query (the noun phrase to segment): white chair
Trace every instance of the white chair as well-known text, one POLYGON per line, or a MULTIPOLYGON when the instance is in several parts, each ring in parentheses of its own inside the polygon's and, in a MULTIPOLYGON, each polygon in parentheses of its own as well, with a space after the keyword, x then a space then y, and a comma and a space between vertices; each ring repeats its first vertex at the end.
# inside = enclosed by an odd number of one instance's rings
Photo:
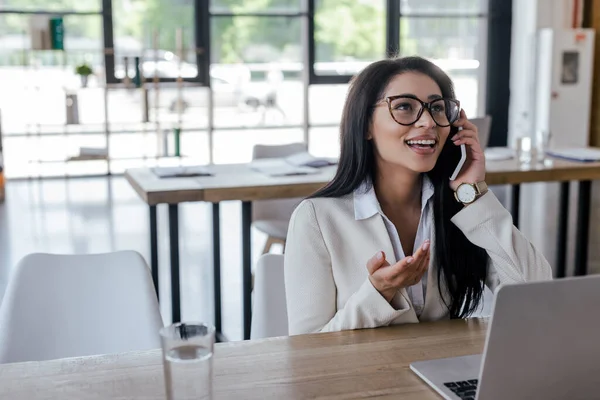
POLYGON ((264 254, 259 259, 256 268, 251 333, 251 339, 256 339, 288 335, 288 324, 286 302, 284 276, 284 265, 283 267, 284 256, 279 254, 264 254))
POLYGON ((113 253, 89 255, 67 255, 33 254, 24 257, 13 272, 0 308, 0 363, 32 361, 160 348, 159 330, 163 325, 156 296, 148 267, 141 255, 133 251, 123 251, 113 253))
MULTIPOLYGON (((300 198, 293 198, 291 199, 263 200, 253 202, 253 226, 260 231, 268 235, 267 241, 264 248, 263 253, 264 254, 269 252, 273 244, 280 243, 285 247, 285 241, 290 218, 295 208, 303 200, 300 198)), ((293 143, 284 145, 255 145, 253 149, 253 160, 257 159, 286 157, 293 154, 307 151, 307 147, 306 143, 293 143)))
POLYGON ((488 115, 484 116, 486 117, 473 118, 469 120, 477 127, 480 144, 483 150, 484 150, 488 147, 490 136, 491 129, 492 117, 488 115))

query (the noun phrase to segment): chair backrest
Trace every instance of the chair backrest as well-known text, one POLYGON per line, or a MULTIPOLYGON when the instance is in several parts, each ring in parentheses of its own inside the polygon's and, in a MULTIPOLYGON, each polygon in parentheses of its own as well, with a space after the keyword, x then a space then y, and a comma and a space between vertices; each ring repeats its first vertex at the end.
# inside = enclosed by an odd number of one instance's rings
POLYGON ((160 348, 159 330, 163 325, 156 296, 147 265, 141 255, 133 251, 122 251, 113 253, 88 255, 67 255, 33 254, 26 256, 19 262, 10 279, 0 310, 0 363, 32 361, 160 348))
POLYGON ((253 147, 253 151, 252 160, 270 158, 286 157, 298 153, 307 151, 307 144, 302 142, 297 143, 293 143, 281 145, 262 145, 258 144, 253 147))
MULTIPOLYGON (((264 200, 253 202, 252 212, 254 221, 259 220, 289 220, 294 210, 301 201, 301 198, 292 198, 288 199, 264 200)), ((255 145, 253 149, 253 160, 267 158, 273 158, 286 157, 298 153, 307 151, 307 147, 306 143, 292 143, 283 145, 255 145)))
POLYGON ((478 118, 473 118, 469 120, 477 127, 478 131, 479 138, 480 144, 483 150, 485 150, 489 143, 490 134, 492 121, 492 117, 488 115, 484 117, 478 118))
POLYGON ((251 339, 256 339, 288 335, 288 324, 284 277, 284 256, 280 254, 273 254, 269 253, 261 256, 258 261, 255 272, 254 293, 251 332, 251 339))

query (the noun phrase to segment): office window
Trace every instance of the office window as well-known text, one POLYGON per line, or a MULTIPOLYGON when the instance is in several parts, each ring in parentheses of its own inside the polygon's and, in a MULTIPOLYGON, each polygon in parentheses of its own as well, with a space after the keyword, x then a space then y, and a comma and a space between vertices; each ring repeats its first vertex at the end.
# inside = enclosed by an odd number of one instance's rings
POLYGON ((350 0, 315 0, 315 31, 314 35, 315 51, 315 61, 314 70, 316 75, 354 75, 371 62, 381 59, 385 57, 385 1, 381 0, 362 1, 350 0))
POLYGON ((0 99, 7 176, 12 177, 121 173, 127 168, 143 166, 236 162, 248 161, 255 143, 279 144, 307 140, 314 154, 334 156, 339 152, 339 124, 350 80, 369 63, 386 57, 386 50, 397 49, 400 56, 418 54, 431 60, 448 72, 454 82, 457 95, 469 117, 482 116, 485 98, 488 13, 488 0, 147 0, 56 0, 0 0, 0 99), (30 22, 36 12, 64 14, 65 51, 31 51, 30 22), (146 79, 145 90, 122 84, 134 76, 134 57, 140 57, 140 71, 146 79), (107 149, 108 160, 76 160, 82 148, 107 149), (95 72, 84 86, 74 67, 87 62, 95 72), (70 120, 69 107, 74 101, 76 95, 77 121, 70 120), (392 6, 398 5, 397 16, 386 15, 392 6))
POLYGON ((279 12, 288 12, 299 11, 301 8, 303 0, 268 0, 264 1, 232 0, 210 0, 210 9, 211 13, 217 13, 221 12, 230 13, 259 13, 264 12, 273 14, 279 12))
POLYGON ((483 112, 487 42, 487 0, 433 0, 425 2, 414 0, 401 0, 400 5, 400 38, 399 47, 401 56, 418 55, 428 58, 437 64, 448 73, 454 82, 457 97, 468 116, 473 117, 479 116, 483 112))
MULTIPOLYGON (((54 0, 50 1, 44 0, 3 0, 0 4, 0 10, 7 11, 69 11, 92 12, 97 12, 101 11, 101 0, 54 0)), ((1 23, 0 27, 4 25, 1 23)))
POLYGON ((302 100, 303 92, 301 78, 302 69, 300 25, 300 19, 295 17, 233 16, 234 17, 214 16, 212 21, 211 66, 211 84, 215 101, 214 106, 214 127, 249 127, 299 125, 302 120, 302 100))
POLYGON ((213 160, 218 163, 250 161, 254 144, 281 144, 303 140, 301 126, 304 114, 304 90, 302 80, 303 65, 300 9, 301 1, 274 1, 256 2, 246 1, 238 2, 221 0, 212 2, 210 12, 211 36, 211 56, 210 77, 213 96, 213 160))
POLYGON ((114 70, 114 76, 121 81, 125 76, 125 65, 127 65, 129 77, 133 78, 135 74, 134 59, 139 56, 141 73, 148 79, 173 80, 181 77, 189 80, 198 76, 198 67, 196 62, 194 28, 194 17, 195 9, 193 0, 179 0, 175 1, 163 0, 146 1, 124 0, 112 0, 114 48, 115 65, 114 70))

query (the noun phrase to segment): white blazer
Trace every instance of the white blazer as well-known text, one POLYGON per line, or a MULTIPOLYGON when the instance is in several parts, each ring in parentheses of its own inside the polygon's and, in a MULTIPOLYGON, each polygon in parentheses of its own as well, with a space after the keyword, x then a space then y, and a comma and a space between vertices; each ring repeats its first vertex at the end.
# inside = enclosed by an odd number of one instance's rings
MULTIPOLYGON (((355 220, 354 196, 351 194, 340 198, 320 198, 304 200, 296 209, 291 217, 286 244, 284 267, 289 329, 290 335, 306 333, 368 328, 397 324, 439 320, 449 318, 449 311, 439 294, 435 253, 435 234, 431 238, 431 255, 424 308, 419 319, 404 288, 400 292, 399 307, 395 308, 371 285, 366 267, 367 260, 383 249, 390 264, 396 262, 390 238, 381 215, 377 214, 367 219, 355 220)), ((490 258, 486 284, 493 292, 500 284, 527 281, 552 279, 552 270, 543 256, 513 224, 511 215, 489 190, 485 195, 455 215, 451 220, 465 235, 469 241, 486 250, 490 258)))

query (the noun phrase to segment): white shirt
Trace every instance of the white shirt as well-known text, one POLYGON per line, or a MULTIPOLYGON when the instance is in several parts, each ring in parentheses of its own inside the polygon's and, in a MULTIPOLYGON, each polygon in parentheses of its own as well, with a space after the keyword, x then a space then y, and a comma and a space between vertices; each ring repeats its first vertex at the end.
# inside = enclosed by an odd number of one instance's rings
MULTIPOLYGON (((380 214, 384 222, 393 247, 394 253, 396 260, 401 260, 407 256, 404 252, 397 229, 389 218, 382 211, 373 186, 370 182, 366 181, 354 192, 354 202, 355 220, 361 220, 369 218, 376 214, 380 214)), ((421 215, 413 247, 414 250, 421 246, 424 241, 428 239, 433 240, 430 236, 433 222, 433 203, 432 199, 434 192, 434 186, 430 180, 426 175, 422 175, 421 198, 421 215)), ((427 283, 427 274, 424 274, 420 282, 408 288, 408 294, 416 312, 417 316, 421 315, 425 303, 425 299, 427 283)), ((395 296, 391 304, 396 307, 398 306, 399 297, 395 296)))

